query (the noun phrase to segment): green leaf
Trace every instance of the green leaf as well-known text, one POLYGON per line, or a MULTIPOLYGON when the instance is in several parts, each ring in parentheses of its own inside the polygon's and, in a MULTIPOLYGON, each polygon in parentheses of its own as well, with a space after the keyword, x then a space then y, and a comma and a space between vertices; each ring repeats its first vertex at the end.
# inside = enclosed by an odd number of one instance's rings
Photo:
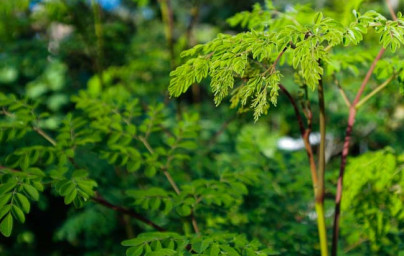
POLYGON ((218 244, 214 243, 211 247, 210 250, 210 254, 208 255, 213 256, 218 256, 220 252, 220 248, 218 244))
MULTIPOLYGON (((11 200, 12 193, 6 193, 8 194, 4 194, 0 196, 0 209, 9 202, 10 198, 11 200)), ((1 215, 0 217, 1 219, 1 215)))
POLYGON ((30 196, 32 200, 37 201, 39 200, 39 195, 38 190, 34 187, 28 184, 23 184, 23 188, 26 193, 30 196))
POLYGON ((132 247, 128 249, 127 248, 126 255, 129 256, 140 256, 142 254, 143 250, 143 246, 139 246, 135 247, 132 247))
POLYGON ((65 196, 64 201, 64 202, 66 205, 69 204, 76 198, 77 194, 77 190, 75 189, 73 190, 68 194, 65 196))
POLYGON ((16 196, 19 203, 21 207, 25 213, 29 213, 30 209, 30 204, 28 199, 27 198, 27 197, 20 193, 16 193, 16 196))
POLYGON ((13 215, 14 213, 15 218, 19 220, 22 223, 26 222, 25 221, 25 216, 22 210, 15 205, 13 205, 12 210, 13 215))
POLYGON ((0 219, 1 219, 11 210, 12 206, 13 205, 9 204, 1 208, 0 209, 0 219))
POLYGON ((176 251, 174 250, 168 249, 164 248, 166 249, 161 249, 159 250, 146 253, 145 256, 170 256, 176 254, 176 251))
POLYGON ((183 205, 179 207, 176 208, 178 209, 176 209, 178 214, 181 216, 189 216, 191 213, 191 207, 187 205, 183 205))
POLYGON ((11 178, 13 179, 9 179, 5 184, 0 185, 0 195, 4 194, 10 191, 17 185, 18 181, 17 179, 11 178))
POLYGON ((210 241, 207 241, 202 239, 198 239, 198 241, 192 244, 192 249, 196 251, 198 253, 204 253, 207 248, 209 247, 210 243, 210 241))
POLYGON ((0 231, 4 236, 9 237, 11 234, 13 226, 13 219, 11 213, 10 213, 1 221, 0 226, 0 231))
POLYGON ((323 18, 323 14, 322 12, 318 12, 314 17, 314 22, 315 24, 319 24, 322 20, 323 18))

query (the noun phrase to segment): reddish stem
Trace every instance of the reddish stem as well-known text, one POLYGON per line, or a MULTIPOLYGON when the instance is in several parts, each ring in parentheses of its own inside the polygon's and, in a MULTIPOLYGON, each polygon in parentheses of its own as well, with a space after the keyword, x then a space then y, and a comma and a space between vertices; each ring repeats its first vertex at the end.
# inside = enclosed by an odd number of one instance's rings
POLYGON ((340 217, 340 211, 342 195, 343 185, 343 178, 346 165, 347 157, 349 153, 349 146, 351 141, 351 137, 355 120, 356 114, 356 104, 358 103, 371 76, 377 63, 380 59, 385 51, 386 49, 382 48, 372 63, 362 83, 350 108, 344 143, 341 159, 340 170, 337 185, 337 189, 335 201, 335 209, 333 230, 332 251, 332 256, 337 256, 338 246, 339 229, 340 217))
POLYGON ((279 84, 279 86, 282 91, 287 97, 291 103, 294 109, 295 115, 297 119, 299 125, 301 136, 304 142, 306 152, 309 160, 312 179, 313 186, 316 194, 318 183, 317 175, 316 166, 312 149, 309 140, 309 136, 311 132, 311 122, 312 116, 310 111, 308 111, 308 126, 306 129, 304 126, 303 121, 296 102, 286 88, 281 84, 279 84))

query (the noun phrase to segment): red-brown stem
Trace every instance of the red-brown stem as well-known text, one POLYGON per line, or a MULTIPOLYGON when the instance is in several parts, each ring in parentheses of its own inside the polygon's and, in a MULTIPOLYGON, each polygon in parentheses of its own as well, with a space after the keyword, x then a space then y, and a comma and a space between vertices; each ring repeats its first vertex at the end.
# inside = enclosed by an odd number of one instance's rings
POLYGON ((335 201, 335 209, 333 229, 332 251, 332 256, 337 256, 338 246, 339 227, 340 219, 340 211, 342 195, 343 185, 343 178, 346 165, 347 157, 349 153, 349 146, 351 141, 351 137, 355 120, 356 114, 356 105, 359 101, 368 82, 372 74, 377 63, 380 59, 385 51, 386 49, 382 48, 372 63, 362 83, 350 108, 347 127, 345 136, 343 149, 341 157, 340 171, 337 183, 337 189, 335 201))
POLYGON ((97 203, 113 210, 130 216, 154 228, 159 231, 165 231, 167 230, 158 225, 136 212, 135 211, 124 208, 123 207, 114 205, 103 198, 101 196, 98 195, 92 198, 93 201, 97 203))
POLYGON ((390 0, 386 0, 386 3, 388 7, 389 11, 391 15, 394 20, 397 20, 397 18, 392 6, 390 2, 390 0))
POLYGON ((200 235, 200 231, 198 225, 198 224, 195 217, 194 210, 192 210, 191 216, 191 220, 194 230, 197 235, 200 235))
POLYGON ((280 59, 288 48, 288 46, 286 46, 278 55, 273 64, 266 70, 264 72, 262 75, 263 76, 268 72, 272 73, 273 72, 275 71, 277 63, 278 63, 280 59))
POLYGON ((305 129, 303 121, 301 115, 299 111, 299 109, 295 101, 287 89, 281 84, 279 84, 279 87, 283 93, 287 96, 288 99, 291 103, 294 109, 295 115, 297 119, 299 126, 300 132, 302 137, 304 137, 305 133, 305 129))
MULTIPOLYGON (((324 190, 321 189, 321 184, 319 184, 319 176, 320 176, 317 172, 317 170, 311 145, 310 144, 309 137, 311 132, 312 114, 310 108, 306 108, 307 128, 304 127, 302 119, 297 105, 295 101, 291 95, 283 85, 279 83, 279 87, 288 98, 292 105, 293 106, 300 130, 307 154, 309 160, 315 199, 315 207, 317 215, 317 220, 319 239, 320 244, 321 254, 325 256, 328 255, 327 245, 326 230, 325 219, 324 215, 323 198, 324 190)), ((322 86, 322 81, 320 81, 320 85, 322 86)), ((324 135, 325 133, 325 129, 323 129, 324 135)), ((325 123, 325 117, 324 119, 324 125, 325 123)), ((322 97, 321 95, 318 97, 322 97)), ((321 108, 321 102, 320 105, 321 108)))
POLYGON ((317 177, 316 166, 312 149, 309 140, 309 136, 311 132, 311 112, 308 112, 308 127, 306 128, 305 129, 304 124, 300 113, 297 104, 294 99, 285 87, 281 84, 279 84, 279 86, 281 90, 287 97, 292 105, 294 109, 295 115, 297 119, 302 139, 303 139, 308 158, 309 160, 312 179, 313 186, 316 191, 317 187, 318 181, 317 177))

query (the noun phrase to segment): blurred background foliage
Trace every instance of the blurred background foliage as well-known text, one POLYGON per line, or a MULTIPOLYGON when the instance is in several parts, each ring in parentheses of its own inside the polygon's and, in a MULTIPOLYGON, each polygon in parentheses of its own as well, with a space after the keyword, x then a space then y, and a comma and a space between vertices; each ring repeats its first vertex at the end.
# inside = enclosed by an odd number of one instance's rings
MULTIPOLYGON (((250 239, 255 238, 281 255, 318 255, 316 226, 312 190, 306 156, 303 150, 281 149, 279 139, 299 140, 299 132, 294 120, 294 114, 285 97, 280 96, 279 107, 271 109, 269 114, 254 125, 250 113, 238 115, 224 103, 218 109, 213 105, 209 90, 203 86, 193 86, 191 91, 179 99, 169 99, 167 92, 170 71, 181 63, 180 52, 194 45, 212 40, 219 33, 236 33, 246 29, 241 26, 230 27, 226 20, 241 11, 252 10, 252 6, 263 1, 201 0, 171 0, 171 8, 167 8, 167 0, 15 0, 0 2, 0 85, 2 93, 10 93, 41 103, 37 108, 50 114, 41 120, 40 126, 51 132, 61 127, 65 115, 75 107, 71 97, 78 96, 80 90, 86 90, 90 99, 115 88, 138 99, 140 107, 163 102, 165 127, 174 127, 184 112, 199 114, 198 146, 189 156, 189 162, 175 178, 185 185, 192 178, 226 177, 226 173, 239 173, 249 192, 226 213, 219 208, 212 212, 206 211, 199 217, 203 227, 212 232, 223 230, 245 233, 250 239), (167 12, 173 12, 173 20, 167 19, 167 12)), ((397 255, 404 247, 403 184, 402 171, 404 143, 404 105, 397 84, 393 84, 361 111, 356 122, 353 149, 346 176, 347 192, 343 207, 341 255, 397 255), (370 160, 374 162, 364 176, 360 170, 366 169, 370 160)), ((119 242, 149 229, 109 209, 93 204, 78 210, 66 205, 49 190, 45 190, 46 197, 41 195, 38 204, 34 205, 25 225, 16 225, 12 238, 0 237, 0 255, 124 255, 124 249, 119 242)), ((325 81, 329 136, 326 193, 327 225, 331 225, 335 185, 348 109, 337 95, 336 81, 342 84, 351 99, 370 63, 380 46, 366 42, 348 52, 335 52, 335 65, 327 67, 339 71, 333 80, 325 81)), ((352 9, 362 12, 372 9, 390 17, 383 0, 274 0, 273 4, 277 10, 287 11, 302 10, 301 19, 314 8, 346 24, 353 18, 352 9)), ((124 204, 118 195, 125 189, 136 189, 144 186, 145 178, 136 172, 130 177, 119 168, 112 172, 105 161, 92 167, 90 159, 77 159, 91 167, 92 176, 98 183, 106 197, 124 204)), ((12 141, 0 149, 0 154, 5 155, 30 141, 12 141)), ((293 77, 284 76, 283 82, 295 95, 299 88, 293 84, 293 77)), ((396 3, 397 10, 404 9, 404 1, 391 1, 396 3)), ((164 217, 157 215, 149 215, 163 223, 164 217)), ((312 105, 315 109, 317 98, 312 94, 312 105)), ((400 59, 404 56, 400 49, 395 55, 400 59)), ((369 87, 374 88, 378 83, 373 79, 369 87)), ((161 184, 159 179, 151 179, 152 184, 161 184)), ((191 229, 184 223, 183 230, 191 229)), ((367 37, 377 37, 372 32, 367 37)))

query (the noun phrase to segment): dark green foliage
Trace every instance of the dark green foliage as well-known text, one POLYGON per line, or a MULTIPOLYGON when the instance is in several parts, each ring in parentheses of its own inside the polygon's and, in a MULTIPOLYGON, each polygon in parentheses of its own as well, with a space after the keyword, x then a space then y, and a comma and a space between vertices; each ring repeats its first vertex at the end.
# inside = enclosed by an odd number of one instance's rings
MULTIPOLYGON (((356 0, 328 1, 320 11, 300 1, 171 1, 174 24, 172 28, 166 18, 165 1, 123 0, 120 8, 112 10, 103 9, 96 1, 61 0, 37 1, 16 0, 0 2, 0 233, 7 238, 0 241, 1 255, 145 255, 320 255, 310 172, 294 111, 281 89, 286 87, 296 101, 305 125, 309 118, 312 131, 318 130, 317 90, 320 78, 324 83, 327 119, 327 155, 325 208, 327 229, 331 230, 336 178, 348 110, 338 91, 340 85, 351 101, 380 46, 389 49, 377 65, 363 96, 388 80, 403 87, 404 76, 402 46, 404 39, 404 18, 398 12, 398 21, 392 21, 379 3, 356 0), (299 146, 292 150, 282 149, 279 138, 285 136, 299 146), (229 108, 240 112, 253 111, 254 124, 229 108), (265 116, 273 105, 278 107, 265 116)), ((344 183, 342 207, 340 255, 400 255, 404 249, 403 222, 403 109, 397 87, 388 85, 386 94, 379 94, 358 111, 344 183)), ((313 144, 313 152, 318 153, 318 146, 313 144)))
POLYGON ((269 250, 260 250, 261 245, 258 241, 248 242, 244 236, 232 234, 213 234, 208 237, 186 237, 173 233, 145 233, 134 239, 123 241, 122 245, 132 247, 126 251, 126 255, 130 256, 147 255, 191 255, 195 254, 200 255, 210 255, 214 256, 221 255, 268 255, 269 250))

